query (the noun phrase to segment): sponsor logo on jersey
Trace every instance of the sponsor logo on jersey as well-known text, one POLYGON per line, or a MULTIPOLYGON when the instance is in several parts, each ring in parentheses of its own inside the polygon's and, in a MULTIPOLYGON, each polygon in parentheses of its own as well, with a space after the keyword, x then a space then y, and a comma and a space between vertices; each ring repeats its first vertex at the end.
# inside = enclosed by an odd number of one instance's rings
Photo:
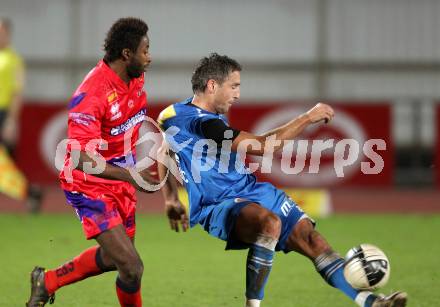
POLYGON ((78 105, 84 98, 86 95, 86 93, 84 92, 82 92, 77 95, 73 96, 68 105, 68 109, 70 110, 71 109, 78 105))
POLYGON ((111 104, 110 111, 111 115, 112 113, 112 118, 111 116, 110 121, 113 121, 121 117, 122 115, 121 111, 119 110, 119 106, 120 107, 118 102, 117 102, 112 105, 111 104))
POLYGON ((92 115, 83 113, 79 113, 75 112, 73 113, 69 113, 69 119, 78 124, 84 125, 87 126, 92 122, 96 120, 96 118, 92 115))
POLYGON ((119 111, 119 105, 117 102, 111 106, 110 111, 112 115, 114 115, 118 113, 119 111))
POLYGON ((114 136, 121 134, 127 131, 133 127, 140 123, 145 119, 146 113, 146 109, 143 109, 131 117, 126 121, 120 125, 117 126, 111 129, 110 133, 113 137, 114 136))
POLYGON ((116 113, 118 114, 113 115, 110 119, 110 121, 114 121, 120 118, 121 116, 122 118, 122 113, 120 112, 116 113))
POLYGON ((114 90, 110 92, 107 96, 107 100, 109 104, 110 104, 116 101, 118 98, 117 92, 114 90))

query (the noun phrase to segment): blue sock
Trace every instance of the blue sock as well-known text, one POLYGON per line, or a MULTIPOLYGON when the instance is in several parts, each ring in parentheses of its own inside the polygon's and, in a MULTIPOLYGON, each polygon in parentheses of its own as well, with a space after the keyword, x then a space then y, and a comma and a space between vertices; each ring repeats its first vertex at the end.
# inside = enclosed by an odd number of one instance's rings
POLYGON ((247 259, 246 268, 246 299, 255 299, 262 300, 264 296, 264 288, 266 284, 270 271, 271 271, 274 254, 274 250, 261 246, 257 245, 253 245, 249 250, 247 259))
POLYGON ((344 261, 339 255, 334 252, 329 252, 321 255, 316 258, 314 262, 317 270, 327 283, 336 288, 340 290, 354 301, 360 306, 365 307, 371 307, 373 300, 374 302, 375 297, 371 292, 361 291, 354 289, 346 280, 343 274, 344 266, 344 261))

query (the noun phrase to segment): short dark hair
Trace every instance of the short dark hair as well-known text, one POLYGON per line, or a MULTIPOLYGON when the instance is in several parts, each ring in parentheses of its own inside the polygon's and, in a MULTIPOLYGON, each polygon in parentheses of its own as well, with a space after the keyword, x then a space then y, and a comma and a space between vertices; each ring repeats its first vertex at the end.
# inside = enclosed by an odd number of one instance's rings
POLYGON ((122 18, 116 21, 111 27, 107 34, 104 45, 105 54, 104 59, 107 63, 112 62, 122 57, 122 50, 127 48, 134 52, 136 51, 139 45, 142 38, 147 35, 148 29, 148 25, 142 20, 138 18, 128 17, 126 18, 122 18))
POLYGON ((204 92, 207 86, 207 82, 212 79, 221 84, 228 78, 229 74, 235 71, 241 71, 242 67, 236 60, 232 59, 225 55, 222 56, 216 53, 211 53, 209 57, 205 57, 200 60, 194 72, 193 73, 191 81, 192 85, 192 89, 194 93, 199 93, 204 92))

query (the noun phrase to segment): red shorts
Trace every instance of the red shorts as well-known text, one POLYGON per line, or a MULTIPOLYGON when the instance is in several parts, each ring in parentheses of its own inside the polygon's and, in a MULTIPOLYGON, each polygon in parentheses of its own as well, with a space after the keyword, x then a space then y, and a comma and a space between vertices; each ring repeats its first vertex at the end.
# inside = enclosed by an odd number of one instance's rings
POLYGON ((85 191, 64 191, 68 202, 76 211, 78 216, 81 221, 87 239, 92 239, 101 233, 118 225, 122 224, 125 228, 127 234, 130 238, 134 238, 135 234, 135 223, 136 197, 135 188, 131 185, 127 183, 123 183, 115 185, 95 185, 92 189, 85 191))

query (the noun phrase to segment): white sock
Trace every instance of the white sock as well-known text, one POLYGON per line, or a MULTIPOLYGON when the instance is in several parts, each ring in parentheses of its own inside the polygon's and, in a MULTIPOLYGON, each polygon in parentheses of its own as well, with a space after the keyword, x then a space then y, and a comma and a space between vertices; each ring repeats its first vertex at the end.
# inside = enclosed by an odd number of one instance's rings
POLYGON ((355 299, 355 301, 360 307, 364 307, 367 297, 371 295, 372 293, 373 292, 366 291, 362 291, 360 292, 359 292, 355 299))
POLYGON ((246 307, 260 307, 260 303, 261 301, 257 299, 247 299, 246 302, 246 307))

